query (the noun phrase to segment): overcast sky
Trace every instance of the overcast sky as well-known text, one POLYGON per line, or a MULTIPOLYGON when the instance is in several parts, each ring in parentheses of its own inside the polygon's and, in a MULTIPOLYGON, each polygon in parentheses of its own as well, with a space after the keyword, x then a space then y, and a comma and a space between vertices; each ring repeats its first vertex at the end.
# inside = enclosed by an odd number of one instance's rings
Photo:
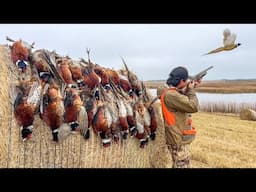
POLYGON ((178 66, 186 66, 192 75, 212 65, 214 68, 208 72, 204 79, 206 80, 227 79, 249 79, 256 78, 256 24, 0 24, 0 44, 4 44, 8 43, 5 38, 7 36, 15 40, 20 38, 29 43, 35 42, 35 49, 39 49, 56 50, 57 53, 64 56, 68 55, 73 59, 83 58, 87 60, 86 49, 87 47, 91 49, 91 60, 96 63, 108 68, 119 69, 123 67, 120 56, 124 57, 125 60, 131 70, 136 73, 140 80, 165 80, 172 69, 178 66), (236 43, 241 43, 242 45, 234 50, 222 52, 210 55, 202 56, 205 53, 223 45, 223 29, 228 28, 237 35, 236 43))

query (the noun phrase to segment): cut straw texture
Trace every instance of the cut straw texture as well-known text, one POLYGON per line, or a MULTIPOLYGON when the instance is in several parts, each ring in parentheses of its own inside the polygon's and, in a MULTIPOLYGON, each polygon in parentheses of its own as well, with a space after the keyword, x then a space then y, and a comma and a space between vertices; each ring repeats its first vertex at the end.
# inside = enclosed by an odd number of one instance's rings
POLYGON ((32 137, 29 141, 23 142, 21 138, 20 131, 13 114, 13 106, 10 100, 10 87, 13 87, 17 81, 18 72, 15 66, 10 59, 10 50, 8 46, 4 45, 0 45, 0 78, 1 82, 0 91, 0 138, 0 167, 3 168, 148 168, 153 167, 158 168, 165 167, 169 162, 168 155, 166 154, 167 148, 165 145, 165 136, 161 114, 160 106, 156 103, 154 105, 158 115, 158 127, 155 141, 150 141, 148 145, 143 149, 140 148, 138 139, 134 138, 128 138, 125 142, 114 143, 108 148, 103 148, 99 137, 91 131, 91 136, 89 140, 84 140, 82 136, 78 134, 73 134, 61 143, 57 144, 53 143, 50 128, 36 115, 32 137))

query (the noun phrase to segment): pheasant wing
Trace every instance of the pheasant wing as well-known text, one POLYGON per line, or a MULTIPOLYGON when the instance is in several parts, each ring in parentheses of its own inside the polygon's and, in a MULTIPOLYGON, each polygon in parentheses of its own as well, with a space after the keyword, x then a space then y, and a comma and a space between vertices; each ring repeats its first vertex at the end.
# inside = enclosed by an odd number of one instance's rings
POLYGON ((234 33, 228 37, 224 43, 224 46, 228 46, 234 44, 236 39, 236 34, 234 33))

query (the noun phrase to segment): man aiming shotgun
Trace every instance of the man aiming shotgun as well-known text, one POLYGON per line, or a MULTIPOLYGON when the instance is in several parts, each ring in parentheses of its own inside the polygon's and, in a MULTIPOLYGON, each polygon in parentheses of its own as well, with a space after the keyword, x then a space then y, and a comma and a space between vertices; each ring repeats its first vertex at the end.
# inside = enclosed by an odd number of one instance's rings
POLYGON ((196 129, 192 126, 192 113, 198 112, 199 105, 197 96, 194 89, 197 85, 201 83, 202 78, 206 75, 208 70, 212 68, 212 66, 204 70, 193 76, 189 76, 186 68, 182 67, 177 67, 172 70, 166 82, 168 88, 162 90, 162 93, 158 92, 158 98, 160 98, 165 129, 166 141, 173 163, 173 168, 190 168, 190 145, 195 138, 196 133, 196 129))

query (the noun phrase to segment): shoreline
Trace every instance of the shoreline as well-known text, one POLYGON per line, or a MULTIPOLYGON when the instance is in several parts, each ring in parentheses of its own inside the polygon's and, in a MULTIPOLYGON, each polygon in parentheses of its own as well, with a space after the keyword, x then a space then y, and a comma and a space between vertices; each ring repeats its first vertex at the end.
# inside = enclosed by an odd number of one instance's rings
MULTIPOLYGON (((221 80, 217 81, 203 81, 201 85, 199 85, 196 89, 197 92, 204 93, 256 93, 256 80, 228 80, 230 81, 224 80, 221 80)), ((161 86, 164 86, 165 82, 163 81, 145 81, 145 84, 147 88, 152 89, 156 89, 161 86)))

